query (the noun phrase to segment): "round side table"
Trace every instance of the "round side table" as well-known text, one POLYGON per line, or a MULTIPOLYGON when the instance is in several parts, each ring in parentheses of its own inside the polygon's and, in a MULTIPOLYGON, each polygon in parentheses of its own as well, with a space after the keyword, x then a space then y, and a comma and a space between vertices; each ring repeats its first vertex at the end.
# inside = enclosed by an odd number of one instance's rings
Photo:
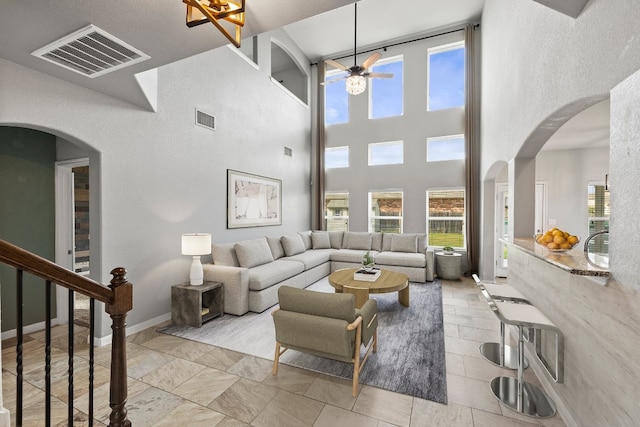
POLYGON ((461 272, 461 268, 462 254, 458 253, 450 254, 446 254, 443 252, 436 252, 436 275, 442 279, 453 280, 460 280, 461 272))

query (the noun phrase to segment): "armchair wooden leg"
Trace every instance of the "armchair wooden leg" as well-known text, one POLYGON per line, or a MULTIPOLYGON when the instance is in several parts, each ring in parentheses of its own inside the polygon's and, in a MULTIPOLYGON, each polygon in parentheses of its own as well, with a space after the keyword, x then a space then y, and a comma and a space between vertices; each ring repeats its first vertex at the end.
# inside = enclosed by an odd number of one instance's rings
POLYGON ((273 366, 272 375, 277 375, 278 370, 279 358, 281 353, 280 350, 281 344, 278 342, 276 342, 274 360, 273 366))
POLYGON ((373 351, 374 353, 377 352, 377 345, 378 341, 377 332, 377 327, 374 331, 373 338, 373 351))

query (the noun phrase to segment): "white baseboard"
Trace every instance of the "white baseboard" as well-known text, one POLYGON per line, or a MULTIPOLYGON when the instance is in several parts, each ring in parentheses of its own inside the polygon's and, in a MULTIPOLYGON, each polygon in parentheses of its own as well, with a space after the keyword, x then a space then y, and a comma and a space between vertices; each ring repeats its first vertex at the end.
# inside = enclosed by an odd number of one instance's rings
MULTIPOLYGON (((165 321, 171 319, 171 313, 167 313, 141 323, 132 326, 127 328, 126 332, 126 336, 129 336, 165 321)), ((100 347, 111 344, 112 338, 112 334, 99 338, 96 337, 94 340, 94 346, 100 347)))
POLYGON ((0 408, 0 427, 9 427, 11 426, 10 419, 10 413, 8 409, 4 408, 0 408))

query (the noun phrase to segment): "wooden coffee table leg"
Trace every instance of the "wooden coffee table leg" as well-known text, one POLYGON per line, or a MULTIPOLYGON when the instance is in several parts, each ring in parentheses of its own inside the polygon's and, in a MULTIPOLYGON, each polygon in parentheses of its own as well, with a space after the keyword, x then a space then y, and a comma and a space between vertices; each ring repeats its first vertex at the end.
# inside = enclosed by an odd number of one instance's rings
POLYGON ((407 286, 403 289, 398 292, 398 299, 399 303, 406 307, 409 307, 409 299, 410 301, 409 292, 409 287, 407 283, 407 286))
POLYGON ((347 286, 343 286, 343 291, 349 293, 355 294, 355 304, 356 308, 360 308, 368 301, 369 297, 369 288, 355 288, 347 286))

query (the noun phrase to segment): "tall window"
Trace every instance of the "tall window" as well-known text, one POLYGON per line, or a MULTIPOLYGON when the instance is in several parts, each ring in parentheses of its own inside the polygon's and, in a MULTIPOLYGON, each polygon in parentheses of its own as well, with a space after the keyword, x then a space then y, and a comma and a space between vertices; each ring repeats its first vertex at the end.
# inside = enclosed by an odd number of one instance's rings
MULTIPOLYGON (((588 186, 588 206, 589 234, 602 230, 609 229, 609 220, 610 212, 609 191, 604 185, 600 184, 590 183, 588 186)), ((597 253, 608 253, 608 235, 604 234, 593 238, 589 243, 589 251, 597 253)))
MULTIPOLYGON (((324 85, 325 91, 325 125, 331 125, 345 123, 349 122, 349 103, 348 94, 346 91, 346 80, 342 79, 332 83, 324 85)), ((325 82, 340 78, 346 76, 347 73, 343 71, 331 70, 326 73, 325 82)))
POLYGON ((341 146, 339 147, 329 147, 325 149, 325 169, 338 168, 344 168, 349 167, 349 146, 341 146))
POLYGON ((369 232, 377 232, 402 233, 403 227, 402 221, 403 215, 403 193, 400 191, 378 191, 374 192, 369 192, 369 232))
POLYGON ((382 118, 386 117, 399 116, 403 114, 403 58, 401 56, 379 61, 371 69, 371 73, 389 73, 393 74, 393 78, 375 78, 370 80, 371 92, 369 118, 374 119, 382 118))
POLYGON ((465 51, 464 42, 459 42, 434 48, 428 50, 428 95, 427 109, 431 111, 464 106, 465 98, 465 51))
POLYGON ((370 166, 394 164, 403 164, 403 141, 394 141, 392 142, 372 143, 368 145, 368 165, 370 166))
POLYGON ((327 192, 325 195, 325 229, 328 231, 349 231, 349 192, 327 192))
POLYGON ((449 246, 457 248, 465 248, 464 224, 465 212, 465 194, 463 189, 452 189, 450 190, 427 191, 427 218, 428 244, 431 246, 449 246))
POLYGON ((450 160, 465 159, 465 146, 464 135, 452 135, 448 136, 431 138, 427 138, 427 162, 443 161, 450 160))

